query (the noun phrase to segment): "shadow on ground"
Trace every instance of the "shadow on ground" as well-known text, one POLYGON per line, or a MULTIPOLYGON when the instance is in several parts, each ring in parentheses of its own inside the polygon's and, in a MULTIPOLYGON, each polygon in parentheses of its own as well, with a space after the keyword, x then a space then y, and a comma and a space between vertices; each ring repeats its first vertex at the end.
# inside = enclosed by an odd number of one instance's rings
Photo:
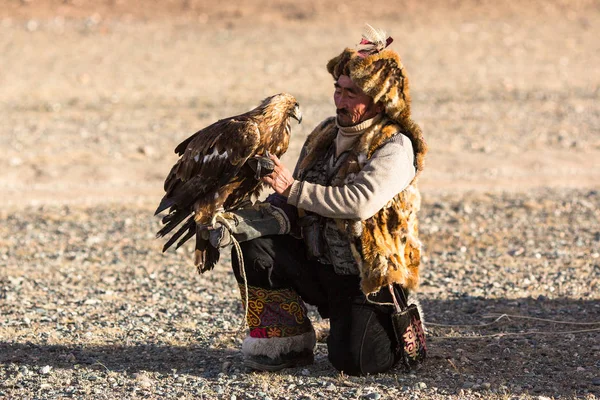
MULTIPOLYGON (((581 301, 566 299, 491 299, 466 297, 448 301, 430 300, 422 302, 429 322, 429 358, 426 366, 412 376, 399 370, 372 378, 386 380, 393 378, 402 385, 423 382, 430 388, 435 387, 451 393, 466 389, 486 391, 491 388, 517 394, 522 393, 550 396, 573 396, 600 393, 600 381, 600 301, 581 301), (563 323, 512 317, 505 317, 490 325, 478 326, 491 323, 500 314, 517 315, 565 322, 563 323), (453 327, 433 325, 433 322, 446 325, 462 325, 453 327)), ((197 345, 185 347, 150 343, 146 344, 90 346, 78 345, 71 346, 0 342, 0 362, 37 367, 47 365, 57 368, 73 369, 76 364, 118 372, 152 371, 169 374, 175 370, 211 380, 227 369, 242 369, 242 354, 236 349, 216 349, 197 345)), ((320 342, 317 349, 317 363, 309 368, 311 376, 337 376, 326 360, 326 346, 320 342)), ((286 370, 283 374, 300 374, 302 370, 286 370)))
POLYGON ((187 347, 151 344, 143 345, 107 345, 103 346, 63 345, 49 345, 29 343, 0 343, 0 363, 13 363, 32 366, 42 366, 47 365, 57 368, 72 368, 77 364, 81 365, 96 366, 100 369, 121 372, 153 371, 163 373, 170 373, 174 370, 202 375, 209 377, 218 374, 224 361, 229 361, 233 364, 242 362, 241 352, 228 349, 214 349, 192 346, 187 347))

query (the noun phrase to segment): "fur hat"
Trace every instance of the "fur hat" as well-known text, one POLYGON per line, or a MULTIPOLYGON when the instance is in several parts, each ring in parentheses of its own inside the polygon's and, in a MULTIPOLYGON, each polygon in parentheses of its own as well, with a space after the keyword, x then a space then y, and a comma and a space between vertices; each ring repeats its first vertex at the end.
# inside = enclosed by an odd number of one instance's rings
POLYGON ((336 81, 342 75, 347 75, 363 92, 372 97, 375 103, 381 102, 384 106, 385 114, 400 125, 404 133, 411 139, 416 155, 415 159, 417 170, 422 170, 427 147, 419 127, 410 117, 410 105, 409 82, 399 56, 395 51, 386 48, 392 41, 391 37, 386 40, 382 31, 375 31, 380 34, 376 44, 365 40, 366 36, 364 34, 360 45, 367 43, 371 46, 366 50, 358 50, 347 48, 339 55, 330 60, 327 65, 327 69, 336 81))
POLYGON ((380 102, 385 106, 385 112, 391 119, 398 120, 410 117, 410 99, 408 81, 399 56, 395 51, 387 49, 367 55, 354 49, 346 48, 342 53, 328 62, 327 69, 336 81, 342 75, 347 75, 366 94, 373 98, 375 103, 380 102))

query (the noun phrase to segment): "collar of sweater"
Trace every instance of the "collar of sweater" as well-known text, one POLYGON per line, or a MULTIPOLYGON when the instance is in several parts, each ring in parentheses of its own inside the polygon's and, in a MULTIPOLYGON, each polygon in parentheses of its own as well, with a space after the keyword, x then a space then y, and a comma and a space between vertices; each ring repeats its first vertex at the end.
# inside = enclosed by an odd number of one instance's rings
POLYGON ((382 118, 382 114, 379 114, 374 117, 370 119, 364 121, 358 124, 351 126, 344 127, 339 125, 339 124, 336 118, 336 124, 338 128, 338 133, 344 136, 354 136, 362 133, 372 126, 379 122, 382 118))
POLYGON ((340 154, 349 149, 352 145, 365 131, 381 121, 383 114, 379 114, 374 117, 352 126, 346 127, 340 126, 336 119, 336 124, 338 129, 338 133, 335 140, 336 146, 336 158, 340 156, 340 154))

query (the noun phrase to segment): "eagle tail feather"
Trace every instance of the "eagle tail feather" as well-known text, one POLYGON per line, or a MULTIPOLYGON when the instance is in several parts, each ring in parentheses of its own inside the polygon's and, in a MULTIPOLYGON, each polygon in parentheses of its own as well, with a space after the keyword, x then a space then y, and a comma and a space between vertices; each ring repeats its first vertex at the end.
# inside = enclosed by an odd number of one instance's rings
POLYGON ((169 233, 183 221, 190 213, 183 210, 178 209, 168 216, 163 218, 163 223, 167 223, 157 232, 156 236, 157 238, 162 237, 169 233))
POLYGON ((189 234, 189 230, 195 228, 195 223, 194 218, 192 215, 171 237, 165 244, 162 251, 164 252, 178 240, 186 231, 187 230, 189 234))
POLYGON ((180 247, 192 237, 196 234, 196 227, 195 225, 191 225, 189 228, 188 232, 185 234, 177 244, 176 246, 176 250, 180 247))
POLYGON ((170 213, 164 216, 161 221, 163 225, 168 223, 177 219, 181 219, 181 216, 184 215, 184 216, 188 215, 178 208, 176 207, 175 207, 170 210, 170 213))
POLYGON ((158 215, 161 212, 174 205, 174 200, 165 196, 161 201, 161 202, 155 212, 154 215, 158 215))

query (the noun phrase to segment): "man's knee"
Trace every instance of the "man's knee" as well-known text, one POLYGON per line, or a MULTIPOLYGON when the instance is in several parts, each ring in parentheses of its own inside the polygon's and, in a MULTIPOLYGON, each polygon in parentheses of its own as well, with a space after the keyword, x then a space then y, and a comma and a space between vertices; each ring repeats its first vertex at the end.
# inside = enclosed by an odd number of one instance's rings
POLYGON ((361 375, 363 374, 360 362, 360 349, 349 346, 345 346, 341 343, 328 340, 328 358, 335 369, 350 375, 361 375))
POLYGON ((387 323, 388 315, 381 315, 371 311, 363 323, 356 324, 345 332, 340 332, 336 335, 330 335, 328 342, 328 356, 330 361, 335 368, 350 375, 360 375, 381 373, 387 371, 393 367, 396 361, 394 350, 395 345, 391 324, 387 323))

